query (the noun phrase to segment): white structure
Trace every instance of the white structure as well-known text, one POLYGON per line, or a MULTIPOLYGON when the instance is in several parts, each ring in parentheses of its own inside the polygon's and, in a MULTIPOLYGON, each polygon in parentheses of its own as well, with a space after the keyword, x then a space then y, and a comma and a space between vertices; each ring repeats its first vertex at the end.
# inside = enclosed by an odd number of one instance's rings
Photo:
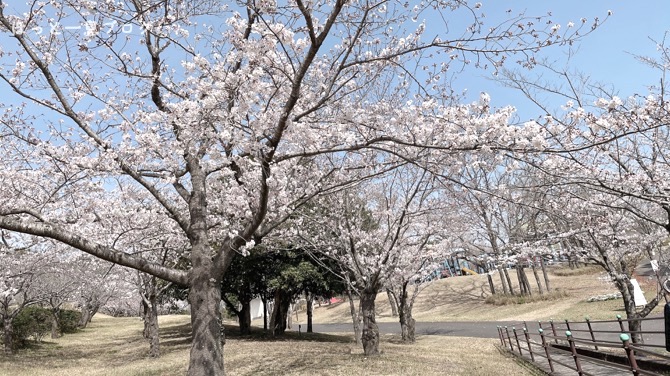
POLYGON ((647 305, 647 301, 636 279, 631 279, 630 281, 634 288, 634 297, 635 307, 639 307, 647 305))
POLYGON ((263 317, 263 313, 264 307, 262 300, 259 298, 254 298, 250 303, 251 318, 252 320, 256 319, 261 318, 263 317))

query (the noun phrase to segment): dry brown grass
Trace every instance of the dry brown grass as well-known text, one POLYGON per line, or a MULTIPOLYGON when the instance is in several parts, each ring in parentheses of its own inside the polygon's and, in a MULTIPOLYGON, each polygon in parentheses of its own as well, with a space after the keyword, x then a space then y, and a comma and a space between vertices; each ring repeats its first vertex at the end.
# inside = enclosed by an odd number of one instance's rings
MULTIPOLYGON (((401 344, 395 336, 384 336, 382 342, 383 355, 375 357, 365 357, 348 335, 303 334, 291 333, 279 340, 271 340, 257 333, 243 338, 234 336, 234 330, 230 330, 225 350, 226 367, 229 375, 489 375, 497 374, 528 375, 532 373, 499 352, 495 346, 497 340, 434 336, 420 336, 414 345, 401 344)), ((11 356, 0 355, 0 376, 81 375, 183 375, 187 368, 190 330, 188 316, 168 316, 160 318, 163 356, 159 359, 147 358, 148 345, 141 335, 142 323, 138 318, 114 318, 98 315, 89 327, 80 333, 53 340, 11 356)), ((603 273, 595 271, 566 272, 554 269, 551 279, 552 287, 560 291, 556 300, 498 306, 484 303, 489 294, 486 276, 478 275, 444 279, 428 284, 415 304, 414 314, 417 321, 532 320, 555 318, 576 320, 588 316, 594 319, 611 318, 622 311, 621 299, 587 304, 588 297, 617 291, 604 277, 603 273)), ((348 302, 316 308, 315 323, 350 322, 348 302)), ((395 322, 397 318, 391 316, 386 294, 378 296, 379 321, 395 322)), ((652 282, 638 278, 649 299, 653 295, 655 286, 652 282)), ((512 270, 511 280, 517 280, 512 270)), ((304 312, 298 318, 304 321, 304 312)), ((531 273, 531 285, 535 282, 531 273)))
MULTIPOLYGON (((384 336, 382 342, 382 356, 365 357, 360 346, 356 346, 348 335, 301 334, 293 333, 279 340, 270 340, 258 334, 242 338, 229 336, 225 349, 227 375, 464 375, 490 375, 494 374, 527 375, 532 373, 497 351, 496 340, 433 336, 421 336, 415 345, 404 345, 393 336, 384 336)), ((24 376, 57 375, 184 375, 188 360, 189 336, 189 320, 187 316, 160 317, 163 355, 160 359, 147 358, 148 346, 141 336, 142 323, 139 319, 96 316, 90 327, 82 332, 48 342, 10 357, 0 355, 0 375, 24 376)))
MULTIPOLYGON (((486 300, 490 295, 487 277, 483 275, 473 275, 442 279, 430 282, 420 294, 413 310, 416 321, 486 321, 547 320, 551 318, 560 319, 580 320, 587 316, 593 319, 612 319, 617 314, 623 314, 622 299, 589 303, 585 301, 592 296, 618 292, 601 269, 591 266, 576 269, 553 267, 549 269, 551 288, 555 291, 553 300, 547 301, 538 301, 498 306, 487 304, 486 300)), ((349 323, 351 319, 347 301, 329 306, 320 307, 315 310, 314 323, 349 323)), ((397 318, 392 316, 386 293, 381 293, 377 299, 378 322, 396 322, 397 318)), ((655 296, 656 288, 654 282, 640 276, 638 280, 648 300, 655 296)), ((536 282, 532 272, 526 272, 533 290, 533 296, 538 295, 536 282)), ((502 291, 497 273, 493 276, 497 291, 502 291)), ((515 271, 510 269, 510 277, 515 285, 517 280, 515 271)))

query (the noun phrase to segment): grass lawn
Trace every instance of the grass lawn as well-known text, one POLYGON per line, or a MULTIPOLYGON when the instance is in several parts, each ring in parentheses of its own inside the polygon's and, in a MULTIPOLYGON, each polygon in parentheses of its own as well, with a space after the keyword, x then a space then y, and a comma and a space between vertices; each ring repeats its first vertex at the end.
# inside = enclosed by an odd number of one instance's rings
MULTIPOLYGON (((301 334, 291 332, 281 339, 269 339, 258 328, 252 336, 236 337, 237 326, 230 326, 225 350, 225 364, 228 375, 502 375, 530 375, 534 373, 498 351, 496 347, 497 339, 482 339, 436 336, 419 336, 416 345, 404 345, 394 336, 382 336, 382 355, 368 358, 362 355, 362 347, 354 344, 351 335, 301 334)), ((0 376, 83 375, 182 375, 186 372, 190 342, 189 316, 165 316, 160 318, 162 356, 158 359, 147 358, 148 344, 142 337, 142 321, 137 318, 114 318, 98 314, 86 330, 54 340, 48 339, 43 343, 9 356, 0 353, 0 376)), ((562 319, 581 320, 586 316, 596 319, 611 319, 617 314, 623 314, 621 299, 592 303, 585 302, 591 296, 617 291, 597 268, 575 271, 556 269, 551 274, 551 287, 560 291, 556 300, 495 306, 484 302, 489 294, 486 276, 476 275, 445 279, 429 283, 419 296, 414 308, 416 321, 533 320, 562 319)), ((344 302, 315 308, 314 323, 350 323, 349 304, 344 302)), ((397 318, 391 316, 386 293, 377 297, 378 322, 397 322, 397 318)), ((656 293, 653 281, 637 278, 649 300, 656 293)), ((536 295, 534 276, 530 272, 528 277, 536 295)), ((304 313, 298 313, 297 322, 304 322, 304 313)), ((512 271, 511 279, 516 282, 516 274, 512 271)), ((253 323, 262 327, 262 320, 253 323)))
MULTIPOLYGON (((402 345, 395 336, 383 336, 381 357, 364 357, 361 346, 356 346, 349 335, 302 334, 290 333, 284 338, 277 340, 266 339, 261 331, 248 337, 235 337, 235 328, 231 326, 225 349, 227 375, 461 375, 532 375, 531 372, 499 352, 495 346, 497 340, 434 336, 421 336, 415 345, 402 345)), ((54 340, 50 340, 12 356, 0 355, 0 375, 17 376, 64 375, 182 375, 186 372, 189 346, 189 318, 185 316, 165 316, 160 318, 162 358, 156 359, 147 358, 148 344, 141 336, 142 324, 138 318, 119 318, 97 315, 86 330, 54 340)))

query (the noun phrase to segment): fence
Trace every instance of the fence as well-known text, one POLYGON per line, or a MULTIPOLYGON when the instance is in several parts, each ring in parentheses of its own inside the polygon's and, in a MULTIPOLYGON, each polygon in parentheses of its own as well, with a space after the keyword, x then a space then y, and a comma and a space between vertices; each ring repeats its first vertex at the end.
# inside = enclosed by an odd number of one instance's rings
POLYGON ((524 321, 518 330, 516 326, 508 327, 497 327, 501 344, 507 351, 531 361, 539 367, 555 375, 614 375, 618 374, 649 375, 667 375, 670 370, 670 356, 666 355, 665 332, 665 321, 663 317, 642 318, 642 327, 651 327, 651 330, 630 331, 625 329, 626 324, 630 330, 630 320, 623 319, 618 314, 616 320, 605 320, 593 321, 586 318, 585 321, 539 322, 529 325, 524 321), (637 343, 633 343, 631 336, 637 336, 643 340, 637 343))

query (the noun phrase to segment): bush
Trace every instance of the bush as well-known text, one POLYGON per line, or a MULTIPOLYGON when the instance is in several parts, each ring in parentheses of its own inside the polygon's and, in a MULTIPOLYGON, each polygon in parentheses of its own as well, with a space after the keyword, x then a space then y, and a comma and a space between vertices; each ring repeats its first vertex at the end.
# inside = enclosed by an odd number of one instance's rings
POLYGON ((35 306, 29 306, 24 309, 17 315, 13 321, 13 332, 16 346, 21 347, 25 345, 27 340, 31 337, 37 342, 40 342, 44 336, 51 332, 51 310, 35 306))
POLYGON ((59 329, 62 334, 73 333, 77 332, 78 328, 78 325, 82 315, 80 311, 70 310, 61 310, 59 313, 59 329))

